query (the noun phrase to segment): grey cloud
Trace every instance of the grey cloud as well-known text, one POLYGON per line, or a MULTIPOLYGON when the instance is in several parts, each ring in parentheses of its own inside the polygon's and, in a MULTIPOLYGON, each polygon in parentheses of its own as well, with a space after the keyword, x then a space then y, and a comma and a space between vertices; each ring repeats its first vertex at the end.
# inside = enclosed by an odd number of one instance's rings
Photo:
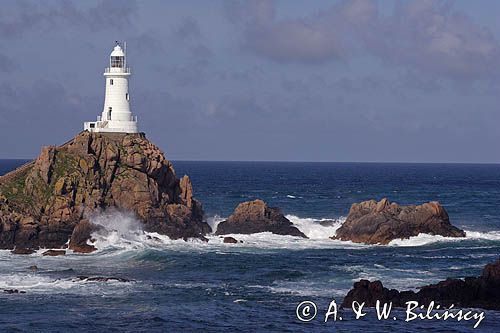
POLYGON ((201 31, 199 26, 198 21, 191 17, 186 17, 181 21, 179 25, 174 31, 174 35, 178 38, 182 40, 191 39, 197 39, 201 37, 201 31))
POLYGON ((357 53, 364 51, 380 59, 386 64, 411 68, 436 76, 441 76, 456 80, 471 80, 487 78, 497 78, 499 73, 500 45, 490 31, 476 23, 464 13, 454 9, 450 1, 416 0, 397 3, 392 14, 388 16, 378 12, 377 2, 370 0, 343 1, 328 8, 305 17, 276 20, 274 2, 263 0, 249 3, 229 6, 226 12, 230 19, 239 18, 243 23, 241 27, 244 47, 257 55, 279 62, 294 62, 318 64, 333 60, 347 60, 357 53))
POLYGON ((172 78, 177 86, 197 85, 201 84, 205 82, 207 78, 207 73, 206 62, 202 61, 195 61, 182 66, 173 66, 166 70, 168 77, 172 78))
POLYGON ((17 64, 15 64, 11 58, 5 55, 0 53, 0 72, 9 73, 11 72, 18 67, 17 64))
POLYGON ((455 10, 446 2, 420 0, 400 4, 395 10, 393 16, 380 22, 380 35, 388 38, 381 38, 368 44, 369 50, 388 62, 417 68, 423 71, 455 79, 478 79, 488 77, 495 77, 499 74, 495 68, 499 68, 500 46, 491 31, 477 24, 464 13, 455 10))
POLYGON ((4 130, 0 131, 0 151, 3 156, 18 158, 33 156, 38 153, 41 145, 49 145, 60 144, 81 130, 81 126, 84 120, 88 120, 91 115, 93 119, 101 103, 95 99, 82 96, 68 89, 63 85, 57 82, 49 80, 36 80, 26 88, 10 83, 0 83, 0 125, 4 130), (29 131, 22 132, 22 140, 12 139, 19 137, 18 133, 6 129, 19 128, 20 125, 29 126, 29 131))
POLYGON ((165 52, 165 48, 162 42, 161 37, 156 32, 152 31, 144 32, 128 38, 127 42, 128 42, 135 47, 130 51, 135 52, 133 51, 147 52, 151 54, 156 54, 165 52))
POLYGON ((2 4, 2 13, 0 16, 0 36, 7 38, 11 38, 18 37, 29 31, 51 29, 63 26, 65 27, 82 26, 87 28, 91 31, 96 31, 109 28, 119 28, 133 23, 133 19, 136 14, 137 9, 137 5, 135 1, 122 1, 118 2, 114 1, 104 0, 89 8, 78 8, 73 2, 67 1, 63 1, 50 4, 46 2, 32 1, 13 1, 2 4))
POLYGON ((357 46, 352 37, 353 33, 357 31, 362 32, 360 28, 370 27, 377 16, 377 7, 370 1, 359 0, 345 1, 335 5, 326 10, 318 12, 310 16, 293 19, 276 20, 274 2, 267 0, 251 2, 237 6, 233 5, 227 8, 226 13, 230 21, 236 21, 235 17, 239 17, 238 21, 243 22, 243 46, 258 55, 280 62, 321 63, 333 60, 346 58, 357 46))
POLYGON ((213 52, 207 46, 203 44, 197 44, 190 48, 190 50, 191 54, 195 57, 199 58, 203 58, 205 59, 209 58, 213 56, 213 52))
POLYGON ((207 59, 213 56, 213 52, 207 45, 204 37, 201 31, 198 21, 192 17, 184 17, 180 22, 173 32, 173 36, 176 41, 181 41, 186 48, 189 54, 196 59, 207 59))

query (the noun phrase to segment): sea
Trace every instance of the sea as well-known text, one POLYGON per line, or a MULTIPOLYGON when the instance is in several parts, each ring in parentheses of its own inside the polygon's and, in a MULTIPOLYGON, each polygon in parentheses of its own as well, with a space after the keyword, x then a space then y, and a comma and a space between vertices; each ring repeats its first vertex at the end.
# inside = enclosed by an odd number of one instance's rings
MULTIPOLYGON (((359 332, 500 332, 500 312, 472 309, 484 312, 485 319, 474 329, 475 320, 406 320, 405 309, 393 309, 389 318, 378 320, 374 309, 366 309, 366 316, 357 319, 351 309, 338 309, 338 315, 325 321, 325 315, 331 304, 339 305, 356 280, 381 280, 385 287, 410 290, 446 279, 480 275, 484 266, 500 257, 500 165, 471 164, 321 163, 255 162, 215 162, 173 161, 177 176, 190 175, 195 195, 203 204, 207 220, 215 230, 218 223, 228 217, 238 203, 259 198, 280 209, 309 239, 263 233, 251 235, 232 235, 242 243, 225 244, 220 236, 208 235, 209 242, 172 240, 165 236, 143 232, 133 214, 117 211, 92 218, 106 229, 95 235, 97 251, 91 254, 69 254, 59 257, 42 257, 40 251, 31 255, 13 255, 7 250, 0 251, 0 332, 359 332), (330 239, 345 219, 352 203, 385 197, 400 204, 418 204, 430 201, 440 201, 448 212, 452 223, 466 231, 467 237, 463 239, 424 235, 394 241, 387 245, 364 245, 330 239), (104 282, 79 280, 78 276, 125 277, 129 282, 110 281, 104 282), (6 289, 17 289, 26 293, 1 293, 6 289), (301 302, 310 308, 296 310, 301 302)), ((20 160, 0 160, 0 175, 26 162, 20 160)))

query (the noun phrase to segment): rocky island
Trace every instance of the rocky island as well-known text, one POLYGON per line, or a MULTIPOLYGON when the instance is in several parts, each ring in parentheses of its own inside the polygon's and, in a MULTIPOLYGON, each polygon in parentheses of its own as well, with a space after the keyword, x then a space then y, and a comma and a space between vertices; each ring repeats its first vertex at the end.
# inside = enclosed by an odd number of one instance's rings
POLYGON ((293 226, 293 223, 286 218, 281 212, 279 208, 273 207, 269 207, 264 201, 257 199, 258 200, 240 203, 229 218, 217 225, 216 235, 235 234, 248 234, 264 232, 271 232, 280 235, 289 235, 307 238, 300 230, 293 226))
POLYGON ((448 214, 442 205, 437 202, 431 202, 420 205, 402 206, 396 203, 391 203, 388 199, 384 198, 378 202, 374 200, 365 201, 360 203, 356 203, 351 206, 347 219, 337 231, 333 239, 337 239, 345 241, 351 241, 356 243, 377 244, 386 244, 395 239, 405 239, 422 234, 439 235, 447 237, 465 237, 465 232, 450 223, 448 214))
POLYGON ((168 236, 173 239, 194 237, 201 238, 212 229, 203 220, 203 210, 201 205, 193 196, 192 184, 187 176, 177 179, 171 162, 167 160, 161 150, 147 139, 143 133, 92 133, 84 131, 62 146, 43 147, 40 157, 5 175, 0 177, 0 249, 17 249, 21 252, 25 249, 52 248, 62 248, 68 246, 75 251, 89 252, 95 249, 86 243, 91 234, 98 227, 89 222, 89 216, 109 208, 133 212, 143 224, 144 230, 157 232, 168 236))

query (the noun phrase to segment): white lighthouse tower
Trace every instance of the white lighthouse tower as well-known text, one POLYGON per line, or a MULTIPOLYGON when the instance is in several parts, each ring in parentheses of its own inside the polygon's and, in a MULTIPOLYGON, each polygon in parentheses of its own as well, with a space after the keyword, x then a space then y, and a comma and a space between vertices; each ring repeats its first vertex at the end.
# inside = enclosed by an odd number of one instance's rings
POLYGON ((138 132, 137 117, 132 115, 130 108, 130 96, 128 90, 128 79, 131 75, 130 70, 126 65, 126 47, 122 48, 117 41, 116 45, 110 55, 109 67, 105 69, 104 75, 106 79, 105 88, 105 97, 102 115, 97 117, 97 122, 84 122, 84 130, 92 132, 136 133, 138 132))

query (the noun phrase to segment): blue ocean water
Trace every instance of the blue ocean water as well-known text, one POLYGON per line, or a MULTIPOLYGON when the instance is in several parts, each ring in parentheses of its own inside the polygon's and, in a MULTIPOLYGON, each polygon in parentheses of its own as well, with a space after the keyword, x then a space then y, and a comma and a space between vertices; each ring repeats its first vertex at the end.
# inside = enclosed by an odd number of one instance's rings
MULTIPOLYGON (((324 323, 324 313, 333 299, 340 303, 354 281, 364 278, 382 280, 387 287, 410 289, 450 277, 478 276, 484 265, 497 259, 500 254, 500 165, 434 164, 308 163, 238 162, 190 162, 178 161, 173 163, 178 176, 188 174, 192 180, 196 197, 203 202, 208 221, 214 226, 231 212, 239 202, 259 198, 279 207, 310 239, 264 234, 234 236, 244 242, 236 245, 224 244, 218 236, 209 236, 209 243, 173 241, 159 235, 145 235, 132 216, 123 213, 95 218, 110 231, 96 236, 98 251, 92 254, 47 258, 40 255, 16 256, 0 250, 0 289, 20 289, 26 294, 0 294, 0 332, 107 332, 113 330, 123 332, 188 332, 195 331, 218 332, 351 332, 359 329, 368 332, 500 332, 500 312, 485 311, 486 318, 477 329, 473 329, 474 322, 438 321, 404 321, 405 315, 400 309, 393 313, 398 319, 377 321, 373 312, 356 321, 351 311, 344 310, 341 321, 324 323), (402 204, 416 204, 437 199, 445 206, 453 223, 467 231, 468 237, 462 240, 422 236, 384 246, 368 246, 330 240, 352 203, 373 198, 380 199, 384 197, 402 204), (318 316, 305 324, 296 318, 295 307, 305 299, 317 303, 318 316), (77 279, 79 275, 125 277, 132 282, 84 282, 77 279), (30 265, 38 265, 38 271, 31 272, 30 265)), ((0 160, 0 175, 12 169, 24 161, 0 160)))

